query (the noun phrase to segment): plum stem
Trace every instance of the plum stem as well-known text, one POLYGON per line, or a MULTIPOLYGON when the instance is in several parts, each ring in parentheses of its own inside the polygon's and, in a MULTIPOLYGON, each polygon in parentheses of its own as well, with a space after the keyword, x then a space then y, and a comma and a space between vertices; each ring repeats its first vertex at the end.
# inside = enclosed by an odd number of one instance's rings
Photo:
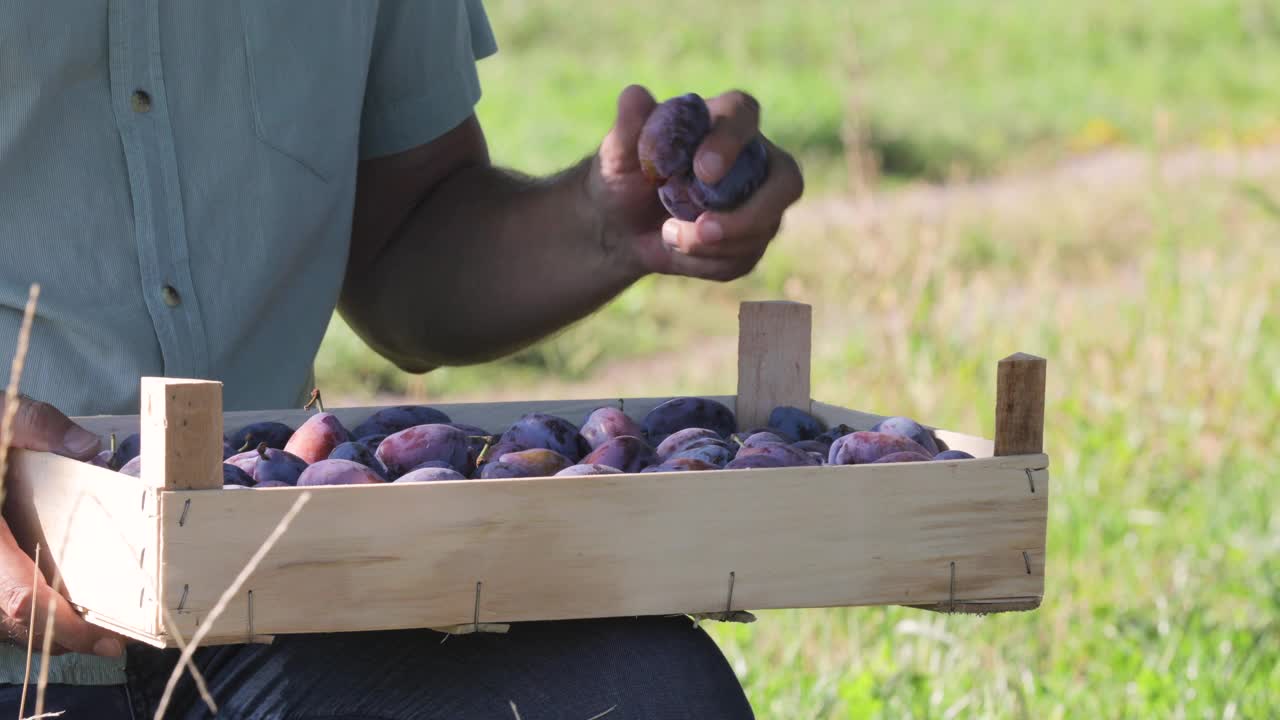
POLYGON ((266 452, 268 448, 267 444, 263 442, 259 443, 256 449, 260 457, 263 461, 267 461, 268 459, 266 452))
POLYGON ((325 412, 320 391, 318 387, 312 389, 310 398, 307 403, 303 406, 304 411, 310 409, 313 404, 318 408, 319 412, 325 412))
POLYGON ((485 446, 477 456, 476 467, 478 469, 481 463, 486 459, 490 449, 495 445, 494 436, 481 436, 485 441, 485 446))
POLYGON ((245 443, 241 446, 237 452, 244 452, 248 450, 253 447, 252 439, 252 435, 250 432, 246 437, 245 443))
POLYGON ((117 438, 116 433, 110 433, 110 449, 112 453, 115 453, 117 446, 117 438))

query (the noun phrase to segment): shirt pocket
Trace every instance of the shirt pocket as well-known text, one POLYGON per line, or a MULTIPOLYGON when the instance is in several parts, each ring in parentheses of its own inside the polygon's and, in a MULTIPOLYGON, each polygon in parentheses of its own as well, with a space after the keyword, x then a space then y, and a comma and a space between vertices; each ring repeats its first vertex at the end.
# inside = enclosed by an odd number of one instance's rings
POLYGON ((240 2, 254 129, 260 140, 327 181, 344 171, 353 172, 358 153, 361 110, 375 24, 376 3, 359 0, 244 0, 240 2))

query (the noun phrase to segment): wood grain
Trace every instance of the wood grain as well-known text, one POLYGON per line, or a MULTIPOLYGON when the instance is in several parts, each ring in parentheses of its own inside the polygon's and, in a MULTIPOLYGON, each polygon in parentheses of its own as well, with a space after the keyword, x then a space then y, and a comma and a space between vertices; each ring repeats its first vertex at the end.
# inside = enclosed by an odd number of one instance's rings
POLYGON ((142 479, 153 486, 168 489, 213 489, 222 487, 223 423, 221 383, 211 381, 150 377, 141 378, 141 447, 142 479))
MULTIPOLYGON (((955 602, 964 603, 1032 602, 1043 594, 1043 563, 1036 562, 1028 574, 1023 554, 1043 556, 1049 481, 1041 470, 1037 493, 1029 493, 1026 470, 1048 465, 1043 454, 951 462, 538 479, 441 482, 427 484, 308 488, 314 497, 244 587, 254 593, 254 628, 260 634, 450 626, 472 622, 476 581, 482 581, 479 621, 489 623, 611 616, 724 611, 729 571, 736 572, 733 609, 950 603, 949 562, 956 562, 955 602)), ((293 502, 297 488, 162 492, 162 599, 188 634, 293 502)), ((242 594, 216 623, 210 642, 241 642, 248 634, 248 607, 242 594)))
POLYGON ((786 405, 809 410, 811 395, 810 379, 812 323, 812 307, 806 304, 782 301, 741 302, 739 317, 738 376, 735 408, 741 430, 766 426, 769 414, 774 407, 786 405))
POLYGON ((159 522, 156 490, 139 479, 49 453, 13 449, 4 516, 23 550, 33 556, 36 543, 41 544, 41 569, 51 583, 56 569, 60 571, 70 602, 90 610, 92 615, 143 633, 157 633, 158 595, 159 522))
POLYGON ((1039 453, 1043 452, 1043 437, 1046 379, 1046 359, 1022 353, 1017 353, 998 362, 995 420, 994 454, 1000 456, 1039 453))

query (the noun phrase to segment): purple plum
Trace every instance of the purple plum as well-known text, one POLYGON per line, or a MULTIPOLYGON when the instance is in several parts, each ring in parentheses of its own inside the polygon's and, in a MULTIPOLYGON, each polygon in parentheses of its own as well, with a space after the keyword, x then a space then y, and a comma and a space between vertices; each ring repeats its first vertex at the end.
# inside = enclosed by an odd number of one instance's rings
POLYGON ((818 440, 802 440, 791 444, 797 449, 809 452, 816 452, 820 454, 825 458, 830 450, 830 443, 818 440))
POLYGON ((651 183, 660 184, 673 176, 687 174, 692 171, 694 154, 702 140, 711 129, 711 119, 709 110, 704 100, 695 93, 689 93, 666 100, 653 109, 643 126, 637 144, 638 156, 642 172, 651 183))
POLYGON ((716 432, 705 428, 685 428, 669 435, 659 443, 656 449, 659 458, 666 459, 687 448, 694 442, 702 440, 714 440, 723 444, 723 437, 716 432))
POLYGON ((931 457, 939 452, 933 432, 910 418, 899 416, 885 418, 870 429, 874 432, 880 432, 910 438, 928 451, 931 457))
POLYGON ((768 176, 768 151, 758 135, 739 152, 733 164, 721 179, 715 183, 708 185, 695 176, 689 190, 689 197, 695 205, 710 210, 727 210, 737 207, 755 192, 768 176))
POLYGON ((564 418, 544 413, 530 413, 521 417, 502 434, 501 440, 515 443, 529 449, 540 448, 549 449, 569 458, 574 464, 582 459, 591 449, 586 439, 582 436, 577 427, 564 418))
POLYGON ((828 463, 834 465, 864 464, 873 462, 883 456, 898 452, 908 451, 917 452, 931 458, 933 454, 910 438, 884 433, 868 431, 859 431, 839 438, 831 447, 828 454, 828 463))
POLYGON ((620 436, 606 442, 584 457, 581 462, 585 464, 601 464, 620 469, 625 473, 634 473, 649 465, 659 462, 658 457, 650 445, 640 438, 632 436, 620 436))
POLYGON ((672 455, 664 460, 684 459, 697 460, 717 466, 722 467, 732 460, 735 455, 734 451, 724 445, 709 442, 695 447, 688 447, 672 455))
POLYGON ((132 433, 126 437, 116 445, 111 462, 114 469, 123 469, 124 466, 138 456, 140 452, 140 433, 132 433))
POLYGON ((580 463, 568 467, 556 473, 556 476, 581 476, 611 474, 622 474, 621 469, 599 464, 588 464, 580 463))
POLYGON ((874 461, 870 464, 911 462, 920 462, 929 461, 933 458, 925 454, 913 451, 901 451, 884 455, 874 461))
POLYGON ((466 433, 448 424, 434 423, 410 427, 388 435, 379 445, 374 457, 385 466, 389 479, 395 479, 428 460, 441 460, 460 473, 470 472, 468 461, 468 442, 466 433))
POLYGON ((293 428, 283 423, 275 421, 260 421, 244 426, 231 435, 227 440, 234 452, 242 452, 257 447, 260 443, 264 443, 270 448, 283 450, 294 432, 293 428))
POLYGON ((693 181, 690 174, 674 175, 658 188, 658 196, 662 204, 671 216, 684 221, 691 222, 695 221, 705 209, 694 201, 691 196, 692 185, 693 181))
POLYGON ((331 453, 328 459, 344 459, 358 462, 370 468, 384 479, 389 479, 387 469, 369 448, 361 442, 350 441, 337 446, 331 453))
POLYGON ((298 487, 332 485, 373 484, 387 482, 370 468, 357 462, 343 459, 323 459, 308 466, 298 478, 297 483, 298 487))
POLYGON ((959 450, 953 450, 949 449, 938 453, 933 458, 933 460, 943 461, 948 460, 975 459, 975 456, 967 452, 959 450))
POLYGON ((784 461, 773 455, 761 454, 752 454, 744 456, 736 457, 722 469, 726 470, 749 469, 786 467, 787 465, 784 461))
POLYGON ((429 482, 447 480, 466 480, 464 476, 452 468, 446 467, 419 467, 397 478, 393 483, 429 482))
POLYGON ((814 440, 827 431, 827 426, 818 418, 805 410, 791 406, 776 406, 771 412, 768 418, 767 425, 780 431, 785 435, 797 441, 814 440))
POLYGON ((646 467, 639 472, 673 472, 718 470, 721 466, 697 459, 686 457, 673 457, 659 464, 646 467))
POLYGON ((450 416, 441 411, 427 406, 411 405, 401 405, 380 408, 352 430, 352 437, 362 438, 371 435, 389 435, 415 426, 433 424, 451 424, 450 416))
POLYGON ((753 447, 744 447, 738 451, 735 460, 759 455, 764 455, 776 458, 785 466, 802 466, 822 464, 816 461, 806 452, 782 443, 771 443, 753 447))
POLYGON ((141 455, 134 457, 120 467, 119 472, 123 474, 135 477, 140 477, 141 467, 141 455))
POLYGON ((484 479, 542 477, 553 476, 560 471, 574 464, 569 458, 553 450, 542 448, 533 448, 528 450, 506 453, 500 456, 497 462, 487 463, 482 468, 480 477, 484 479))
POLYGON ((707 398, 689 397, 677 397, 663 402, 648 412, 641 423, 645 439, 652 445, 656 447, 670 435, 681 430, 691 428, 704 428, 717 433, 722 439, 726 439, 737 430, 736 418, 731 410, 721 403, 707 398))
POLYGON ((226 463, 222 463, 223 477, 223 484, 224 488, 228 486, 253 486, 255 482, 252 477, 239 467, 226 463))

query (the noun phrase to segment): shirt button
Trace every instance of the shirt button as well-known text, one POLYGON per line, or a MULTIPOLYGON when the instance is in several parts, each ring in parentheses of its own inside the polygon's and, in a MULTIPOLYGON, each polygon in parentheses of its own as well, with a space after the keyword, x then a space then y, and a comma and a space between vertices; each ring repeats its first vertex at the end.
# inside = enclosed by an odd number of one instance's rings
POLYGON ((134 111, 140 113, 147 113, 151 108, 151 99, 148 93, 142 90, 136 90, 131 97, 131 103, 134 111))
POLYGON ((161 288, 161 293, 163 300, 168 307, 175 307, 179 305, 181 301, 180 295, 175 288, 170 285, 166 285, 161 288))

